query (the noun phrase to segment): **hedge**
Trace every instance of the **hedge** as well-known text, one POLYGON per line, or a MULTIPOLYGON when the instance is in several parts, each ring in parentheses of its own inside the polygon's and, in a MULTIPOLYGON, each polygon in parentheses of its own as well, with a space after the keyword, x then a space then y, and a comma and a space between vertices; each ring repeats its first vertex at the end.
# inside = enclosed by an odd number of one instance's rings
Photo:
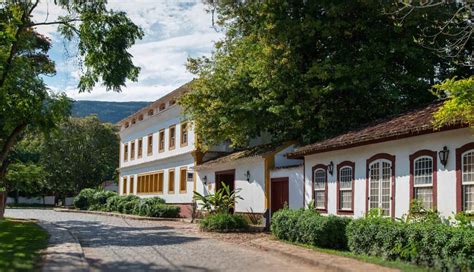
POLYGON ((337 249, 347 249, 347 238, 345 234, 346 227, 352 219, 345 217, 331 216, 323 216, 313 210, 298 210, 282 209, 274 214, 272 218, 271 231, 277 238, 288 241, 312 245, 319 247, 337 249))
POLYGON ((347 226, 348 247, 353 253, 360 254, 379 256, 389 260, 400 260, 430 267, 441 270, 449 270, 474 271, 474 229, 471 227, 461 227, 451 226, 443 222, 405 222, 397 221, 387 218, 376 217, 372 218, 368 217, 354 220, 347 226))
POLYGON ((209 231, 223 232, 236 231, 240 231, 247 230, 249 226, 243 215, 238 215, 223 213, 218 213, 216 214, 211 214, 205 217, 199 221, 200 227, 202 230, 209 231))
POLYGON ((120 196, 113 192, 109 191, 89 189, 83 189, 74 200, 74 204, 77 208, 82 209, 115 212, 145 216, 154 217, 158 217, 175 218, 180 216, 180 208, 176 206, 165 204, 165 201, 161 198, 157 197, 145 198, 143 199, 134 195, 120 196))

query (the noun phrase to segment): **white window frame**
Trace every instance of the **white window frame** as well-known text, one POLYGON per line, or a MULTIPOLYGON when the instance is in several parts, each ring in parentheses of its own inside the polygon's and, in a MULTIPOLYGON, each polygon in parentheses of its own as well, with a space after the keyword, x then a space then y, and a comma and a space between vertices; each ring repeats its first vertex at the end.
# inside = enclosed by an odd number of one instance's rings
POLYGON ((325 210, 327 209, 326 205, 327 199, 326 200, 327 194, 326 195, 327 179, 327 170, 323 168, 315 168, 314 171, 313 175, 314 175, 313 181, 314 191, 314 205, 315 209, 321 210, 325 210), (325 177, 324 184, 324 188, 316 188, 316 183, 315 178, 316 180, 316 174, 319 170, 320 171, 324 172, 325 177), (318 206, 318 204, 316 196, 316 192, 323 192, 324 194, 324 203, 322 203, 322 206, 318 206))
POLYGON ((339 176, 338 180, 339 184, 339 191, 337 192, 339 195, 339 206, 341 211, 352 211, 353 203, 354 200, 353 197, 354 194, 352 192, 354 185, 354 178, 353 180, 354 174, 354 168, 351 166, 344 166, 339 169, 339 176), (351 184, 350 188, 342 188, 341 185, 341 180, 342 174, 343 169, 347 169, 345 168, 351 169, 351 173, 350 178, 351 179, 350 184, 351 184), (347 191, 351 192, 351 199, 350 208, 342 208, 342 196, 341 192, 343 191, 347 191))
POLYGON ((419 188, 431 188, 432 192, 432 208, 435 205, 433 197, 434 195, 434 167, 435 169, 434 161, 433 157, 424 155, 417 157, 413 160, 413 186, 412 191, 413 189, 413 199, 417 199, 416 189, 419 188), (416 165, 417 167, 417 161, 422 159, 427 159, 431 160, 431 183, 429 184, 416 184, 417 170, 416 165))
POLYGON ((466 151, 461 154, 461 192, 462 208, 464 212, 470 213, 474 213, 474 210, 465 210, 466 205, 465 204, 465 196, 464 198, 465 188, 463 188, 467 185, 474 185, 474 180, 472 181, 467 181, 469 182, 464 181, 464 156, 465 156, 469 153, 473 153, 474 156, 474 149, 471 149, 466 151))

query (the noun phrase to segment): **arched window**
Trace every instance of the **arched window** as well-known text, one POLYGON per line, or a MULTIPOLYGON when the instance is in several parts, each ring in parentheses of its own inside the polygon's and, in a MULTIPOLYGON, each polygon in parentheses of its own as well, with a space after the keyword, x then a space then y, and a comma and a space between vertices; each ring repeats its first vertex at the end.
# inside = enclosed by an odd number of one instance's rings
POLYGON ((421 202, 422 206, 426 209, 435 210, 437 205, 437 194, 436 190, 437 186, 437 152, 428 150, 420 150, 411 155, 410 156, 410 200, 416 199, 421 202))
POLYGON ((337 214, 353 214, 354 182, 354 163, 352 162, 346 161, 338 164, 337 169, 338 176, 337 183, 337 214))
POLYGON ((462 154, 462 205, 463 211, 470 212, 474 212, 474 149, 467 151, 462 154))
POLYGON ((327 174, 326 166, 322 165, 313 168, 313 183, 314 195, 313 197, 314 201, 314 205, 316 209, 324 212, 327 210, 327 174))

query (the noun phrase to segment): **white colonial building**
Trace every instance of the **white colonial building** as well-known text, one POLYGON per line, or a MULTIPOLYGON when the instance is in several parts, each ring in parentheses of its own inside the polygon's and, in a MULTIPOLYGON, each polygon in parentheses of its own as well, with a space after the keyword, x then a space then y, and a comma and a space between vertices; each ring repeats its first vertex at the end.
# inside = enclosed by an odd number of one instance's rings
POLYGON ((324 140, 298 149, 287 155, 291 158, 304 159, 304 204, 314 201, 315 208, 322 213, 354 216, 359 217, 365 215, 370 209, 379 208, 385 216, 400 217, 408 213, 412 199, 418 198, 424 207, 439 211, 441 215, 447 217, 461 211, 474 212, 474 131, 462 123, 442 127, 436 130, 433 126, 433 115, 441 104, 437 103, 420 109, 375 123, 359 130, 349 132, 334 138, 324 140))
POLYGON ((181 107, 176 102, 179 97, 188 90, 186 84, 119 122, 120 128, 120 169, 119 191, 120 195, 134 194, 142 197, 159 196, 166 200, 166 202, 181 206, 182 214, 189 215, 195 183, 193 168, 196 162, 195 137, 192 124, 183 116, 181 107))

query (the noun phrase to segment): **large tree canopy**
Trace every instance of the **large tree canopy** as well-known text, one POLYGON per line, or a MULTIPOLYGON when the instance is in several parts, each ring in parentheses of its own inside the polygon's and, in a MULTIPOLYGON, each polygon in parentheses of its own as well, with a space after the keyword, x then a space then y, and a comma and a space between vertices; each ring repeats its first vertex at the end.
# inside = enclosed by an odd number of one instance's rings
POLYGON ((132 63, 132 57, 127 51, 144 33, 124 13, 107 9, 105 0, 90 1, 74 0, 55 0, 54 4, 63 9, 64 15, 52 21, 35 20, 33 11, 38 7, 39 0, 23 0, 19 1, 3 1, 0 5, 0 161, 0 219, 3 215, 4 191, 10 189, 5 176, 9 163, 9 153, 27 128, 40 129, 46 132, 54 128, 69 113, 69 101, 65 95, 51 93, 41 78, 55 74, 55 65, 48 55, 51 44, 49 39, 37 32, 37 27, 43 25, 57 25, 60 34, 66 40, 76 39, 82 66, 78 89, 82 91, 89 91, 97 84, 103 84, 108 90, 119 91, 124 86, 127 80, 136 80, 140 69, 132 63))
POLYGON ((265 132, 271 133, 276 141, 292 139, 308 142, 339 133, 376 119, 432 101, 436 98, 430 90, 432 85, 455 74, 467 73, 467 67, 457 67, 454 60, 446 61, 429 49, 418 45, 415 38, 422 28, 430 28, 433 21, 447 19, 454 6, 439 8, 414 10, 402 23, 390 13, 398 7, 374 0, 314 1, 261 0, 252 1, 210 1, 216 9, 218 16, 217 24, 227 32, 224 40, 217 43, 213 56, 189 60, 188 69, 198 76, 193 83, 194 91, 187 94, 181 101, 187 112, 196 121, 196 128, 203 144, 207 145, 230 139, 235 146, 246 146, 248 139, 265 132))

